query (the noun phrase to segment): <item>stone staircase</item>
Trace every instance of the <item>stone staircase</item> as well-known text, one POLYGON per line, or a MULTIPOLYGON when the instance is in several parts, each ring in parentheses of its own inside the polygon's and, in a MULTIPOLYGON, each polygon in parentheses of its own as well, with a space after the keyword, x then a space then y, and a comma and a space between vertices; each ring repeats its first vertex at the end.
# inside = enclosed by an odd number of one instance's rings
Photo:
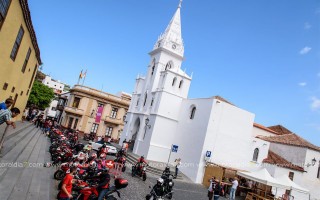
POLYGON ((50 161, 50 155, 48 151, 49 143, 48 139, 45 135, 41 134, 41 130, 36 128, 33 124, 26 122, 20 125, 22 129, 11 129, 6 135, 1 153, 0 164, 0 200, 30 200, 39 199, 49 200, 53 199, 52 191, 54 189, 52 176, 54 172, 54 168, 45 168, 43 164, 50 161))
MULTIPOLYGON (((167 165, 166 163, 151 161, 147 160, 147 161, 149 165, 146 169, 146 173, 147 172, 156 176, 161 176, 164 170, 167 165)), ((135 154, 131 152, 128 152, 127 155, 127 166, 131 168, 131 166, 136 164, 137 163, 140 156, 135 154)), ((180 171, 176 179, 178 180, 182 180, 185 178, 183 174, 182 176, 180 171)), ((170 170, 172 174, 175 174, 175 167, 169 164, 170 170)), ((117 144, 113 143, 112 143, 113 147, 114 145, 119 151, 121 148, 122 147, 117 144)), ((130 168, 129 170, 131 170, 130 168)))

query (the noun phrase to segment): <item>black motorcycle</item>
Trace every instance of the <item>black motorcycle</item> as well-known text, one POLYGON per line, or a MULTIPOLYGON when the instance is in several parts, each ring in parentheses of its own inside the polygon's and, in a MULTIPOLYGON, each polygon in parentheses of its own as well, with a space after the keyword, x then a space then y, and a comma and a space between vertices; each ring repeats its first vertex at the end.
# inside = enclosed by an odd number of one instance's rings
POLYGON ((147 177, 146 172, 146 166, 144 165, 143 164, 141 169, 138 169, 140 168, 136 165, 132 166, 132 177, 136 176, 136 175, 143 178, 141 179, 144 181, 145 181, 147 177))
MULTIPOLYGON (((157 194, 155 190, 154 189, 153 187, 150 193, 151 194, 146 195, 146 200, 165 200, 167 198, 171 199, 172 197, 173 191, 172 191, 168 193, 163 194, 165 195, 161 195, 157 194), (171 198, 168 197, 171 196, 171 198)), ((151 188, 150 185, 149 188, 151 188)))
POLYGON ((163 174, 161 177, 164 181, 163 185, 165 190, 165 194, 167 194, 168 199, 172 199, 172 192, 174 184, 173 179, 173 175, 171 174, 163 174))

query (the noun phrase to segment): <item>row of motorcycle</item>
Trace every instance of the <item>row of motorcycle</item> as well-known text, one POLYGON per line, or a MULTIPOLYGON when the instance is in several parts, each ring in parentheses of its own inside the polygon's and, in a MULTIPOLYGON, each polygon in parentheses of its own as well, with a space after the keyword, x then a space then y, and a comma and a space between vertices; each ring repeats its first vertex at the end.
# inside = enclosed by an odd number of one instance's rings
MULTIPOLYGON (((58 129, 53 129, 48 134, 51 141, 51 145, 49 148, 53 165, 59 166, 59 167, 54 174, 54 178, 60 181, 58 188, 59 190, 64 177, 69 169, 73 166, 77 167, 77 171, 73 178, 77 179, 73 185, 72 191, 73 199, 82 200, 95 200, 98 198, 99 194, 97 187, 99 183, 101 174, 109 170, 113 166, 108 166, 108 160, 106 160, 108 150, 104 144, 97 153, 90 153, 92 149, 91 145, 85 145, 77 141, 78 135, 77 131, 68 130, 62 131, 58 129)), ((113 200, 117 199, 114 195, 120 196, 120 190, 128 186, 128 181, 122 178, 114 178, 114 185, 109 185, 109 191, 104 196, 104 200, 113 200)), ((118 151, 120 152, 112 163, 117 162, 121 164, 125 164, 125 155, 121 154, 122 151, 118 151)), ((121 169, 125 171, 125 168, 121 169)))
MULTIPOLYGON (((99 175, 110 168, 108 164, 110 160, 107 160, 108 148, 103 144, 97 153, 90 153, 92 149, 91 145, 85 145, 78 142, 78 132, 76 131, 68 130, 62 131, 58 129, 52 129, 48 135, 51 141, 51 145, 49 148, 53 165, 60 166, 55 172, 53 177, 61 182, 72 165, 77 167, 77 171, 75 175, 76 182, 73 186, 73 199, 82 200, 96 200, 99 194, 96 185, 98 185, 99 175)), ((158 179, 156 184, 151 188, 151 192, 146 196, 146 200, 157 200, 172 199, 174 182, 173 181, 173 176, 170 172, 169 166, 165 168, 161 177, 158 179)), ((118 199, 113 195, 116 194, 120 198, 120 194, 119 190, 127 187, 128 181, 121 178, 116 178, 113 185, 109 187, 109 192, 105 195, 104 200, 111 200, 118 199)), ((148 165, 142 157, 134 166, 133 164, 131 173, 132 177, 140 177, 144 182, 147 178, 146 169, 148 165)), ((122 167, 121 169, 123 173, 126 169, 126 152, 121 148, 112 163, 120 163, 122 167)))

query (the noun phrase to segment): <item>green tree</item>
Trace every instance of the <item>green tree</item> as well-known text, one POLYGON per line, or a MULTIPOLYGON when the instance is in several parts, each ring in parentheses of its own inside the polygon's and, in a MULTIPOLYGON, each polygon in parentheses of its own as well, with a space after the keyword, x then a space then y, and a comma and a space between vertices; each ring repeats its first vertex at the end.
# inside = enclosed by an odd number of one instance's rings
POLYGON ((36 106, 40 109, 44 109, 49 106, 51 102, 54 97, 54 94, 53 89, 52 89, 38 81, 35 81, 32 88, 28 101, 29 106, 31 104, 32 104, 36 106))

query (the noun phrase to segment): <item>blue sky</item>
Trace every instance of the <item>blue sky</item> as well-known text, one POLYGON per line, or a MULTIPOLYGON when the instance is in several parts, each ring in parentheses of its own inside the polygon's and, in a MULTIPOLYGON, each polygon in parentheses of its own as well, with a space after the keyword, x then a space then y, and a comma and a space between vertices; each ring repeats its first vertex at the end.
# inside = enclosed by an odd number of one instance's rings
MULTIPOLYGON (((185 47, 185 60, 182 66, 190 75, 193 71, 193 79, 188 97, 196 98, 220 95, 239 107, 256 114, 255 122, 267 126, 281 124, 320 147, 320 1, 316 0, 263 0, 245 0, 241 1, 223 0, 184 0, 181 8, 182 31, 185 47)), ((76 83, 81 69, 88 70, 85 85, 113 93, 121 91, 132 93, 137 74, 145 74, 150 58, 148 54, 159 36, 165 29, 177 8, 179 0, 99 0, 91 1, 61 0, 51 1, 29 0, 30 9, 40 48, 43 65, 43 72, 49 74, 54 78, 71 85, 76 83)))

